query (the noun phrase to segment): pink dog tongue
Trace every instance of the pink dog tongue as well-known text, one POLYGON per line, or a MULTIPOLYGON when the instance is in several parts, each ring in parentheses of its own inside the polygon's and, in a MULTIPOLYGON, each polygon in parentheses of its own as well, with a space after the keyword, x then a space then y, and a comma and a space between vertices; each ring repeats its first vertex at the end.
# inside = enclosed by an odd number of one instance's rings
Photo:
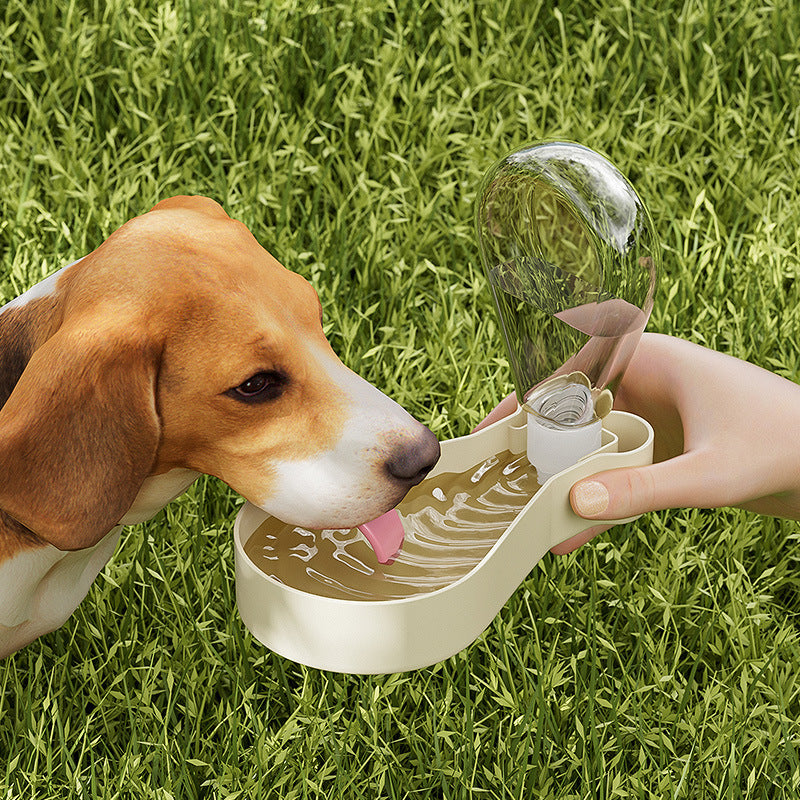
POLYGON ((399 514, 395 508, 376 519, 358 526, 358 528, 363 534, 373 549, 379 562, 387 564, 399 550, 403 542, 404 532, 399 514))

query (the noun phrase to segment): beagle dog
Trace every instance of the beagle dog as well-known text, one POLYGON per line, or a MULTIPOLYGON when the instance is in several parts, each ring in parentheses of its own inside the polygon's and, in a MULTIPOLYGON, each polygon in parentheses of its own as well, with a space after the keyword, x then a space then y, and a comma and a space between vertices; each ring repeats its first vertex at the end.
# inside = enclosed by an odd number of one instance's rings
POLYGON ((0 659, 66 622, 116 548, 122 526, 147 520, 188 488, 200 473, 216 476, 257 506, 287 522, 311 528, 347 528, 372 520, 395 506, 438 460, 440 444, 426 427, 339 361, 322 332, 320 299, 307 281, 280 265, 257 241, 243 224, 230 218, 219 204, 205 197, 171 197, 123 225, 92 253, 60 270, 0 309, 0 659))

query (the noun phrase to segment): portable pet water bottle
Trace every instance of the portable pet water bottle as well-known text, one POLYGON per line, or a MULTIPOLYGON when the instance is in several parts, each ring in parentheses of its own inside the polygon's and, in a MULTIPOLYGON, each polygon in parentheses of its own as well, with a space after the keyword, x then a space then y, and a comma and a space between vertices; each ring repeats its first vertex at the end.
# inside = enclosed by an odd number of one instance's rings
POLYGON ((631 185, 605 157, 581 145, 554 141, 522 149, 500 160, 484 177, 476 210, 478 243, 500 321, 518 399, 527 414, 527 454, 542 483, 601 447, 602 418, 611 410, 614 394, 648 320, 661 263, 651 217, 631 185))
MULTIPOLYGON (((389 564, 404 535, 389 515, 360 527, 378 556, 350 577, 351 599, 327 596, 323 585, 316 591, 296 587, 268 575, 249 557, 246 546, 270 515, 247 502, 238 513, 234 527, 238 608, 243 621, 258 640, 279 654, 321 669, 371 674, 422 668, 452 655, 476 640, 546 551, 585 530, 590 523, 573 512, 569 500, 570 486, 600 471, 652 464, 654 435, 651 425, 636 415, 612 409, 614 395, 650 315, 659 269, 659 250, 650 217, 630 184, 606 158, 578 144, 548 143, 515 151, 491 168, 483 181, 476 211, 478 244, 501 324, 520 407, 512 413, 470 434, 441 442, 441 459, 420 486, 437 487, 439 478, 503 459, 529 460, 536 469, 535 490, 522 508, 464 573, 443 585, 436 580, 453 551, 461 557, 460 541, 452 549, 434 537, 424 559, 417 558, 422 581, 437 587, 389 600, 373 590, 402 577, 403 556, 389 564)), ((458 514, 455 501, 445 515, 433 509, 443 520, 458 514)), ((457 491, 459 505, 465 508, 465 492, 457 491)), ((479 496, 473 505, 492 509, 479 496)))

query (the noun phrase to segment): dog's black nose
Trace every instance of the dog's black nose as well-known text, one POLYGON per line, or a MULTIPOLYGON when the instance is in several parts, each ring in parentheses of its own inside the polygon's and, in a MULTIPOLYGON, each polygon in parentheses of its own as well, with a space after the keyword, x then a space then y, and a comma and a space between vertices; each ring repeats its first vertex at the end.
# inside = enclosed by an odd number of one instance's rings
POLYGON ((409 488, 421 482, 437 462, 440 456, 440 446, 438 441, 430 430, 423 428, 423 433, 412 442, 405 443, 397 448, 386 462, 385 466, 389 474, 394 478, 408 484, 409 488))

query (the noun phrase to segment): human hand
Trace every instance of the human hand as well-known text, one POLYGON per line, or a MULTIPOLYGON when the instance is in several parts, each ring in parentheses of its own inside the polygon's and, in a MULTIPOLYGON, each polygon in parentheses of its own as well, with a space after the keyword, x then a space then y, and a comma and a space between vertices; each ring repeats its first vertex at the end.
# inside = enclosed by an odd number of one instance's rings
MULTIPOLYGON (((677 338, 655 334, 643 334, 615 398, 615 408, 637 414, 648 420, 655 430, 654 465, 612 470, 583 479, 571 488, 570 499, 574 512, 591 521, 615 520, 665 508, 732 506, 770 515, 800 520, 800 386, 757 366, 677 338)), ((601 522, 551 549, 556 553, 568 553, 611 526, 601 522)), ((511 395, 482 421, 480 428, 514 411, 517 399, 511 395)))

